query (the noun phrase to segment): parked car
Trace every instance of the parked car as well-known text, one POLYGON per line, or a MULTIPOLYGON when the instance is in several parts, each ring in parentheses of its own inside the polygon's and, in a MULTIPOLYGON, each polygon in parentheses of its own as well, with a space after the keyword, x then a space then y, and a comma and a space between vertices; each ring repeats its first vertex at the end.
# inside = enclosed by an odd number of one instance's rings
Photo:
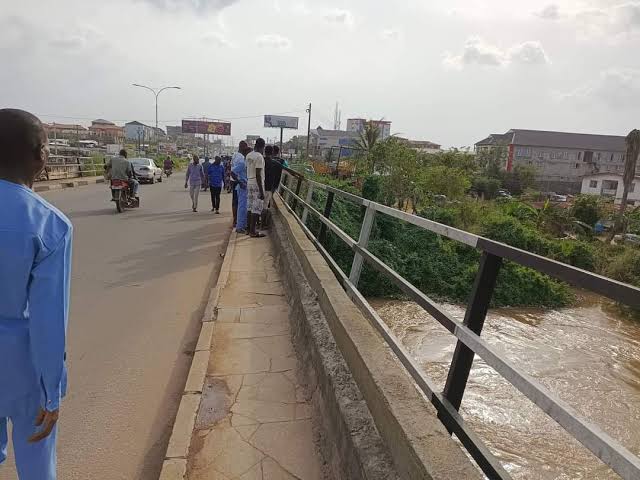
POLYGON ((512 199, 512 196, 509 191, 503 189, 496 191, 496 198, 512 199))
POLYGON ((550 201, 553 202, 563 203, 568 201, 568 199, 566 195, 555 194, 551 194, 549 198, 550 201))
POLYGON ((155 181, 162 182, 162 170, 158 167, 156 165, 153 159, 145 158, 133 158, 131 161, 133 165, 136 176, 141 183, 155 183, 155 181))

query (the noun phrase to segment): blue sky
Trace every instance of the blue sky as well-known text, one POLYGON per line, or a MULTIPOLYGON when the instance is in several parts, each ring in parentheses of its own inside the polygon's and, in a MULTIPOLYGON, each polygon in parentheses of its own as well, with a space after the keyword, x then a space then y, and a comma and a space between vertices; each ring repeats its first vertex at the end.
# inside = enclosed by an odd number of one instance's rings
POLYGON ((300 126, 306 125, 305 106, 313 102, 312 126, 332 128, 334 103, 340 102, 344 124, 348 117, 383 118, 392 121, 392 131, 415 139, 429 140, 448 146, 468 146, 492 132, 503 132, 510 128, 530 128, 624 135, 640 123, 640 56, 633 51, 640 45, 640 1, 599 0, 543 2, 524 0, 341 0, 101 0, 60 0, 56 2, 0 0, 0 62, 0 105, 29 109, 46 121, 85 123, 98 116, 120 122, 136 119, 154 123, 153 95, 130 85, 136 82, 153 86, 180 85, 183 90, 163 92, 160 103, 160 124, 174 124, 184 117, 205 116, 231 120, 234 140, 249 134, 276 135, 262 128, 261 114, 290 112, 301 117, 300 126))

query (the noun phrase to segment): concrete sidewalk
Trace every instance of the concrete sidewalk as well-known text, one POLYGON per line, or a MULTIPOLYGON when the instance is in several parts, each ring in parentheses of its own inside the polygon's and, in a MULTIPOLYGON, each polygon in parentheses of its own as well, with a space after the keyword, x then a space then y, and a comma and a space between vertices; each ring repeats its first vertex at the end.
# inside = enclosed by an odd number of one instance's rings
MULTIPOLYGON (((270 238, 255 239, 233 233, 218 284, 216 309, 211 309, 213 321, 204 320, 202 340, 210 337, 210 351, 196 351, 186 391, 199 389, 196 383, 204 378, 200 404, 186 461, 186 474, 183 478, 184 460, 175 459, 175 473, 170 475, 171 460, 166 460, 162 480, 185 478, 189 480, 315 480, 328 478, 323 472, 322 461, 316 447, 312 411, 306 390, 299 380, 296 354, 292 348, 289 318, 289 309, 280 277, 275 269, 270 238)), ((166 458, 171 459, 172 442, 166 458)))
POLYGON ((66 188, 73 188, 79 186, 83 186, 105 182, 104 176, 96 176, 94 177, 85 177, 62 179, 43 181, 35 183, 33 189, 35 192, 39 192, 63 189, 66 188))

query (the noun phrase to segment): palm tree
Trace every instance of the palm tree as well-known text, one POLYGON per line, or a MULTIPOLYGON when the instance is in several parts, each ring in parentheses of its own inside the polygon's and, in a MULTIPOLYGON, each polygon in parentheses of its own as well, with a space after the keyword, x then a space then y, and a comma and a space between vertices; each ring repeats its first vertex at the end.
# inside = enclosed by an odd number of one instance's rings
POLYGON ((634 129, 626 136, 626 154, 623 180, 624 188, 619 211, 613 228, 610 233, 608 241, 612 241, 616 233, 620 231, 622 226, 625 211, 627 206, 628 194, 636 173, 636 168, 640 154, 640 130, 634 129))
POLYGON ((368 165, 371 174, 375 173, 375 166, 376 160, 371 156, 371 152, 374 147, 380 140, 382 132, 377 121, 376 122, 369 121, 365 123, 364 129, 360 132, 358 137, 353 142, 353 147, 363 155, 365 161, 368 165))

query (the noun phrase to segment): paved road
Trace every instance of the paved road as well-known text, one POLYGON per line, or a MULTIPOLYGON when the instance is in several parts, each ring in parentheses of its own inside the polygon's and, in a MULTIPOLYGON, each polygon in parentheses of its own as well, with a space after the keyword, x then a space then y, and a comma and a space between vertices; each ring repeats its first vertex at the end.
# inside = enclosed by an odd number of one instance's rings
MULTIPOLYGON (((68 354, 69 374, 69 393, 61 411, 59 451, 59 478, 65 480, 156 480, 158 475, 189 366, 209 288, 217 277, 230 228, 229 214, 211 214, 208 194, 201 195, 201 212, 193 213, 180 175, 160 184, 142 186, 142 208, 117 215, 104 185, 96 185, 47 193, 45 197, 69 215, 75 227, 73 282, 68 354)), ((0 468, 0 480, 16 479, 12 464, 0 468)), ((223 194, 223 211, 229 212, 230 196, 223 194)))

